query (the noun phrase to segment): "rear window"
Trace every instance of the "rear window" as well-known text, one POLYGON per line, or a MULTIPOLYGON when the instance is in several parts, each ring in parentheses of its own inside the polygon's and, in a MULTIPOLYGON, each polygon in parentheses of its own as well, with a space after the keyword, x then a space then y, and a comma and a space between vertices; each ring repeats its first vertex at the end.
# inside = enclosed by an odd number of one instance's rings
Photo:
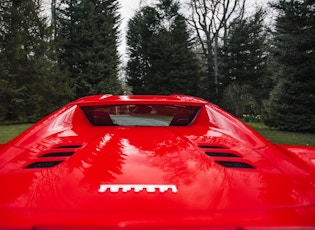
POLYGON ((128 105, 92 106, 86 106, 82 107, 83 112, 87 118, 93 125, 98 126, 186 126, 190 124, 194 119, 198 112, 200 108, 199 106, 166 105, 153 105, 133 104, 128 105))

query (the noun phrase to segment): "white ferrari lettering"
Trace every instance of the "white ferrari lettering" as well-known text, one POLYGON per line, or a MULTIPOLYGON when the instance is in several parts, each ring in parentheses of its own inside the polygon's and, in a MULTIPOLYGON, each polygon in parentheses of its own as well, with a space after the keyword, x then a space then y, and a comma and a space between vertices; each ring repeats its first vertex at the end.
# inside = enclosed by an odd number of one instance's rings
POLYGON ((143 191, 141 190, 146 190, 146 192, 151 193, 158 191, 162 193, 163 193, 169 190, 170 189, 173 193, 177 193, 178 189, 177 189, 176 185, 169 185, 141 184, 103 184, 99 186, 98 192, 103 193, 107 191, 109 191, 113 193, 117 193, 120 191, 122 191, 124 193, 128 192, 132 190, 137 193, 143 191))

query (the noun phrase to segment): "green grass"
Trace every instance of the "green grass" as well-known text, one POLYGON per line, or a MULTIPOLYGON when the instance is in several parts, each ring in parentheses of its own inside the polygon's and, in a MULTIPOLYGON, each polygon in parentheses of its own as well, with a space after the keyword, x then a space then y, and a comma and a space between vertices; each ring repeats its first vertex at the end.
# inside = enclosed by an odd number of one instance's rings
POLYGON ((0 125, 0 143, 5 143, 12 139, 21 133, 33 124, 19 124, 17 125, 0 125))
POLYGON ((292 132, 281 131, 274 129, 268 127, 261 123, 246 123, 254 129, 259 133, 274 143, 281 144, 303 145, 306 145, 315 146, 315 134, 304 133, 292 132))
MULTIPOLYGON (((279 131, 275 129, 270 128, 261 123, 248 123, 248 125, 255 129, 259 133, 274 143, 282 144, 303 145, 308 145, 315 146, 315 134, 300 133, 292 132, 279 131)), ((18 135, 26 129, 32 125, 30 124, 21 124, 17 125, 0 125, 0 143, 5 143, 18 135)))

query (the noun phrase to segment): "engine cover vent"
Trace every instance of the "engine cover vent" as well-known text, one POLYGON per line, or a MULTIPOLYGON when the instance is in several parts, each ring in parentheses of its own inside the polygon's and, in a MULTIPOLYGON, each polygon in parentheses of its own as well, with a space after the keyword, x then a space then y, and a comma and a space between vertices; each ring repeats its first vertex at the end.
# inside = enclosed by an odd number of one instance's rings
POLYGON ((201 144, 197 146, 208 156, 212 158, 213 158, 214 162, 224 167, 228 168, 249 169, 255 169, 255 167, 250 164, 246 162, 242 155, 237 152, 235 152, 223 146, 217 145, 205 144, 201 144))
POLYGON ((82 147, 82 145, 76 144, 71 144, 69 145, 63 145, 57 146, 47 151, 46 151, 41 155, 36 158, 33 162, 29 164, 24 167, 26 169, 50 168, 51 168, 65 161, 66 160, 75 153, 78 149, 82 147))

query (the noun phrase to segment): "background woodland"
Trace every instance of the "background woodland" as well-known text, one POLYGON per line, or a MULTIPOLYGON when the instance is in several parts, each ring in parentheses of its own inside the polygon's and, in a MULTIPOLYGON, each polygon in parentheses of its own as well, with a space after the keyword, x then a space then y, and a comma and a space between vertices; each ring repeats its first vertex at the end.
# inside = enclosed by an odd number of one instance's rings
POLYGON ((106 93, 113 94, 187 94, 201 97, 215 103, 240 118, 249 118, 263 121, 268 126, 290 131, 315 132, 315 10, 315 0, 277 0, 270 2, 267 8, 258 7, 249 9, 247 0, 156 0, 146 4, 142 4, 128 22, 126 37, 128 59, 123 60, 118 51, 121 40, 120 26, 122 17, 119 12, 120 4, 118 0, 50 0, 50 9, 48 14, 41 0, 0 0, 0 123, 4 124, 34 122, 70 101, 83 96, 106 93))

